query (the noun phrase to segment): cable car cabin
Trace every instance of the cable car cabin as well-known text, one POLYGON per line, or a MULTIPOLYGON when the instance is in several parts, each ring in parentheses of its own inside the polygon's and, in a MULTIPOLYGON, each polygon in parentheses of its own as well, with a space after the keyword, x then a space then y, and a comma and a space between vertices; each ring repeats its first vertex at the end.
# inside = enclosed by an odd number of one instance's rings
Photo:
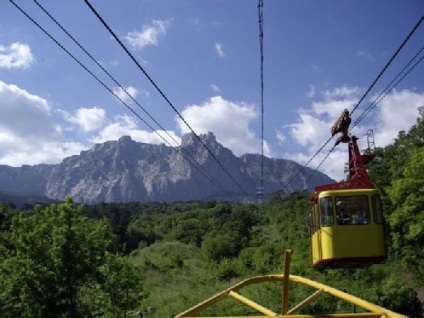
POLYGON ((310 222, 312 264, 315 269, 352 267, 363 266, 383 262, 386 258, 386 250, 382 212, 377 190, 373 189, 361 189, 359 190, 332 190, 320 192, 316 203, 312 205, 309 216, 310 222))
POLYGON ((371 160, 370 152, 366 155, 361 155, 356 144, 357 137, 353 137, 349 142, 349 176, 347 180, 337 183, 317 186, 312 194, 309 214, 312 266, 316 269, 356 267, 380 263, 386 260, 386 251, 382 209, 377 191, 369 179, 364 165, 371 160))

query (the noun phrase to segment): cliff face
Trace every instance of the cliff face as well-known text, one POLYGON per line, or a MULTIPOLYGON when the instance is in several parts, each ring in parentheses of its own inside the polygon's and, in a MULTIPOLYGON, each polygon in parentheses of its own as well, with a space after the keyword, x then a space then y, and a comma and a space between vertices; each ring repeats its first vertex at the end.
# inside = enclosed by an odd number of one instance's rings
POLYGON ((29 195, 35 195, 40 196, 44 195, 47 183, 48 183, 51 172, 54 168, 54 165, 43 165, 30 166, 26 165, 18 168, 4 165, 0 165, 0 191, 14 195, 20 195, 24 196, 29 195))
MULTIPOLYGON (((202 144, 194 134, 184 135, 180 148, 173 148, 162 145, 154 145, 135 142, 129 137, 123 137, 118 140, 95 145, 91 150, 83 151, 80 155, 67 158, 57 165, 40 165, 15 168, 0 165, 0 192, 22 195, 40 195, 61 201, 70 195, 77 202, 88 203, 142 201, 174 201, 215 199, 232 200, 256 200, 256 188, 260 185, 261 171, 261 155, 244 155, 238 158, 228 149, 219 144, 212 133, 200 136, 207 149, 202 144), (215 159, 219 160, 221 166, 215 159)), ((287 192, 304 188, 311 189, 317 184, 333 182, 330 178, 320 173, 315 174, 311 184, 306 184, 306 180, 311 171, 290 160, 264 158, 264 185, 265 193, 271 193, 281 189, 287 192), (294 174, 298 174, 292 182, 288 183, 294 174)))

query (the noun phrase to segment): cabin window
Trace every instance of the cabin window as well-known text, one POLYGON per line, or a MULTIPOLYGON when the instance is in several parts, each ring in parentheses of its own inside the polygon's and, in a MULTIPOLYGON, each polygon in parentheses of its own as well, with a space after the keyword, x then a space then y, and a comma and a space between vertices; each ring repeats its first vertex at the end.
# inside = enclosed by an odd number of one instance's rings
POLYGON ((314 211, 314 207, 311 207, 309 215, 310 230, 310 234, 311 236, 316 232, 317 228, 316 223, 316 219, 314 211))
POLYGON ((368 201, 368 197, 365 195, 359 195, 355 196, 346 196, 336 197, 336 205, 337 223, 340 225, 364 225, 370 223, 370 213, 368 201))
POLYGON ((332 197, 324 197, 320 199, 319 204, 320 202, 321 223, 323 227, 326 226, 330 226, 334 224, 333 207, 332 197))
POLYGON ((373 217, 374 222, 378 224, 382 224, 383 222, 382 204, 379 196, 377 195, 373 195, 372 198, 372 202, 374 214, 374 219, 373 217))

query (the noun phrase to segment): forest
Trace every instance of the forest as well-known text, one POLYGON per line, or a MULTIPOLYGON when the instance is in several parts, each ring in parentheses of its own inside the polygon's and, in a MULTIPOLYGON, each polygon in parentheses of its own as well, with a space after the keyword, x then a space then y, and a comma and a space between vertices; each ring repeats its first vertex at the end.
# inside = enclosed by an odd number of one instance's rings
MULTIPOLYGON (((0 317, 172 317, 198 303, 248 277, 266 274, 282 274, 285 250, 292 249, 291 273, 318 281, 410 317, 423 317, 423 310, 416 293, 424 288, 424 123, 422 115, 408 132, 401 131, 393 144, 376 150, 377 157, 369 167, 369 173, 383 200, 388 256, 386 263, 362 268, 317 271, 311 268, 307 214, 310 194, 305 192, 289 193, 276 192, 269 201, 259 204, 242 204, 226 202, 182 202, 166 203, 150 202, 106 203, 90 206, 76 205, 71 198, 59 204, 27 206, 19 209, 6 202, 0 204, 0 317)), ((270 284, 244 290, 244 295, 278 312, 281 305, 281 284, 270 284)), ((352 305, 327 295, 319 297, 300 313, 311 314, 361 311, 352 305)), ((253 315, 252 310, 232 301, 225 301, 206 311, 203 315, 253 315)), ((310 291, 302 287, 292 286, 289 302, 292 306, 309 295, 310 291)))

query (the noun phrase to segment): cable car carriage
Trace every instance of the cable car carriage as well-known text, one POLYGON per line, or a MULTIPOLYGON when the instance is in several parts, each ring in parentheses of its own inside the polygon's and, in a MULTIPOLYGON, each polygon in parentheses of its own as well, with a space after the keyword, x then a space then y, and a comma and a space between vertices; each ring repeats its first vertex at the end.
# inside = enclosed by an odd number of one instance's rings
POLYGON ((370 151, 366 154, 360 154, 357 143, 357 138, 353 136, 348 142, 349 157, 348 174, 347 180, 337 183, 317 186, 311 196, 309 218, 312 262, 312 266, 316 269, 357 267, 380 263, 386 260, 386 251, 382 209, 378 194, 365 169, 365 165, 372 160, 373 156, 370 151))

